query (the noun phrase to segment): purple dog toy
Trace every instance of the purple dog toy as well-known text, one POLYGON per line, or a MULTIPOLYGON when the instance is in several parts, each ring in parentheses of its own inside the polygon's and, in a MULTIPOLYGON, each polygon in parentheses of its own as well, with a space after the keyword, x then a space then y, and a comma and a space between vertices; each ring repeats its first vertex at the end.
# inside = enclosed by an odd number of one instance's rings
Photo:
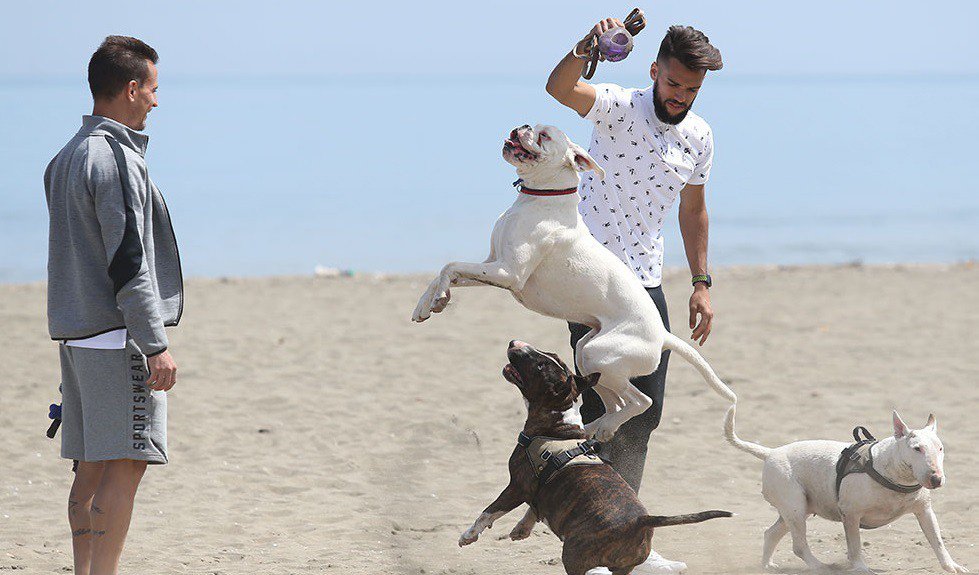
POLYGON ((611 62, 617 62, 626 58, 633 49, 633 37, 625 27, 615 27, 607 31, 600 36, 598 40, 598 49, 605 59, 611 62))
POLYGON ((587 80, 593 77, 600 59, 617 62, 626 58, 633 49, 633 37, 645 27, 646 21, 641 9, 635 8, 625 19, 622 26, 612 28, 597 37, 590 35, 580 41, 575 47, 573 52, 576 57, 587 61, 582 71, 582 77, 587 80))

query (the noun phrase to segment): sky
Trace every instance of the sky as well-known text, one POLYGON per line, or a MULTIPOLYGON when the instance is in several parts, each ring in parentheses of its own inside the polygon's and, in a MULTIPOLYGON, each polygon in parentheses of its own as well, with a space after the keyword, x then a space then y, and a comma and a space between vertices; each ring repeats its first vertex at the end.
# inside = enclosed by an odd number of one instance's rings
MULTIPOLYGON (((160 53, 161 105, 149 118, 150 166, 173 211, 190 275, 301 273, 316 265, 397 272, 438 269, 446 260, 482 258, 489 227, 513 199, 513 169, 500 158, 500 141, 513 125, 542 122, 559 126, 584 146, 591 126, 544 94, 546 75, 600 17, 624 17, 637 2, 377 2, 367 5, 345 2, 168 1, 155 4, 98 0, 71 2, 0 0, 0 107, 7 115, 0 136, 0 277, 26 281, 43 277, 47 229, 39 174, 91 106, 85 71, 89 57, 107 33, 134 35, 146 41, 160 53)), ((712 261, 735 263, 877 261, 958 261, 979 255, 974 222, 979 221, 979 193, 961 171, 961 159, 975 157, 979 82, 978 2, 838 1, 703 0, 685 3, 641 3, 649 22, 626 61, 601 64, 594 81, 642 87, 666 27, 679 22, 702 29, 723 54, 725 69, 711 73, 695 107, 713 127, 719 152, 710 187, 712 261), (777 177, 758 177, 765 165, 778 167, 777 177), (900 251, 910 233, 919 252, 900 251)), ((666 228, 668 266, 684 264, 675 222, 666 228)))
MULTIPOLYGON (((0 78, 30 79, 77 76, 103 35, 109 32, 138 36, 157 48, 170 75, 203 78, 285 76, 303 78, 375 76, 444 78, 450 76, 522 77, 548 67, 600 17, 624 17, 635 4, 631 2, 527 1, 459 2, 326 2, 174 1, 155 3, 91 0, 73 3, 44 0, 5 2, 0 30, 0 78)), ((974 28, 979 19, 979 3, 972 0, 923 2, 897 1, 826 1, 814 2, 703 0, 695 2, 642 3, 650 23, 645 33, 659 37, 668 24, 683 23, 704 30, 724 55, 726 75, 767 75, 904 74, 979 75, 979 49, 974 28)), ((656 42, 645 42, 636 51, 648 58, 656 51, 656 42)))

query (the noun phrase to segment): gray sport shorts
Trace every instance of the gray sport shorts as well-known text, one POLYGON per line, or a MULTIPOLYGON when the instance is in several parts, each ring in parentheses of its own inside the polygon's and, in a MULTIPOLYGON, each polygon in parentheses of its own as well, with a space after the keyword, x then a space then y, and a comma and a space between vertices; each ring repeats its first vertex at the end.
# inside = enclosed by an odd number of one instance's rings
POLYGON ((62 343, 59 347, 62 372, 62 458, 91 462, 121 459, 141 460, 156 464, 167 464, 167 398, 165 392, 150 390, 144 383, 148 374, 146 359, 130 338, 125 349, 93 349, 67 346, 62 343))

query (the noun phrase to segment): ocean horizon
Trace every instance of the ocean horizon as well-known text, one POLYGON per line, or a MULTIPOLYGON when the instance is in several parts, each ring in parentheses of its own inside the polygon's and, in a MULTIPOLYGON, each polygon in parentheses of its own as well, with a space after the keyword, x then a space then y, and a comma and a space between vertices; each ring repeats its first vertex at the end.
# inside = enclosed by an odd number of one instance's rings
MULTIPOLYGON (((436 270, 447 261, 483 259, 495 218, 514 200, 513 169, 500 158, 501 141, 514 125, 552 123, 587 147, 591 125, 546 96, 541 78, 388 78, 351 76, 335 78, 168 78, 165 66, 161 70, 160 107, 149 114, 147 161, 152 177, 168 199, 187 277, 307 275, 320 266, 358 272, 410 273, 436 270)), ((710 123, 715 135, 715 163, 707 190, 711 221, 709 262, 716 266, 833 264, 952 263, 979 259, 979 195, 965 170, 979 149, 972 136, 979 128, 979 116, 971 108, 979 98, 979 76, 726 76, 708 77, 693 109, 710 123)), ((91 105, 84 78, 0 78, 0 106, 11 112, 0 147, 0 284, 44 280, 46 273, 47 223, 42 180, 45 165, 77 129, 91 105)), ((686 263, 674 209, 664 231, 667 268, 683 268, 686 263)), ((602 81, 643 86, 611 74, 602 81)))

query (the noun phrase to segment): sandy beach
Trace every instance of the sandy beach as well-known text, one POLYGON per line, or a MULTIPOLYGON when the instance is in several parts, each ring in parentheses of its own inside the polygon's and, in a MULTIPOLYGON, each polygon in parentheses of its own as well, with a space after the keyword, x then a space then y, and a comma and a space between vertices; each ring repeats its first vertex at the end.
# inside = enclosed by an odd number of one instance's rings
MULTIPOLYGON (((530 539, 514 543, 505 538, 523 508, 502 519, 473 546, 459 549, 456 538, 507 483, 506 461, 526 413, 519 393, 500 376, 508 340, 518 338, 571 359, 566 325, 524 310, 507 293, 494 289, 455 289, 453 306, 421 326, 408 321, 414 304, 430 278, 422 276, 188 280, 184 319, 171 333, 171 350, 180 367, 179 382, 170 397, 170 466, 150 468, 141 487, 132 531, 123 560, 123 573, 429 575, 561 574, 560 542, 540 523, 530 539)), ((947 486, 934 493, 935 507, 950 552, 958 563, 979 570, 976 519, 970 514, 979 497, 979 426, 973 410, 979 402, 979 350, 973 330, 979 322, 979 265, 948 266, 741 268, 715 269, 715 330, 702 352, 740 397, 738 428, 741 437, 772 446, 804 438, 848 439, 853 426, 865 425, 880 437, 890 433, 890 410, 896 407, 911 425, 921 427, 930 412, 936 413, 946 450, 947 486)), ((71 463, 58 458, 60 442, 46 439, 47 404, 58 400, 58 349, 47 337, 44 284, 0 285, 0 366, 0 573, 70 573, 70 545, 65 510, 71 463)), ((666 557, 686 560, 692 573, 758 573, 763 533, 776 516, 760 494, 761 463, 723 442, 721 424, 726 406, 689 365, 671 361, 663 423, 653 435, 641 498, 653 514, 668 514, 718 508, 738 513, 735 518, 658 530, 653 545, 666 557)), ((862 536, 869 565, 889 575, 940 571, 938 562, 911 515, 862 536)), ((841 564, 846 553, 842 526, 814 518, 809 524, 812 549, 821 559, 841 564)), ((675 333, 686 334, 687 273, 672 270, 664 281, 675 333)), ((805 569, 786 538, 775 555, 784 573, 805 569)))

